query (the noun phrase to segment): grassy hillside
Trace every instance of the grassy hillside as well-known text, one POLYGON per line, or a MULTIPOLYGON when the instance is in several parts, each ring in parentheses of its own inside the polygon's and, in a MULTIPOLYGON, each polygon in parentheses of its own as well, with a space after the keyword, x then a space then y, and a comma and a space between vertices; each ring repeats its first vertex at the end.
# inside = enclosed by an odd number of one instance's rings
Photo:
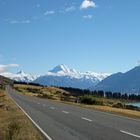
POLYGON ((12 87, 13 83, 13 80, 11 80, 5 77, 0 75, 0 88, 4 89, 5 85, 11 85, 12 87))
POLYGON ((56 100, 67 101, 74 102, 76 99, 76 97, 72 96, 70 93, 65 90, 59 88, 53 87, 45 87, 41 86, 27 85, 15 84, 14 87, 15 89, 25 95, 34 96, 36 96, 42 98, 46 98, 56 100))

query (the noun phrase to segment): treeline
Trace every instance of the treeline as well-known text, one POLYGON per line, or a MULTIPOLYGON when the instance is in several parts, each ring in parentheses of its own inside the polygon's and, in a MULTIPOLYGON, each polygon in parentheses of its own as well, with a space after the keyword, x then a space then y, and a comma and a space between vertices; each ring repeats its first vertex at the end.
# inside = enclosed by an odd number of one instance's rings
POLYGON ((27 82, 22 82, 14 81, 14 84, 21 84, 26 85, 39 86, 43 86, 37 83, 27 82))
POLYGON ((88 95, 92 95, 98 97, 102 97, 110 99, 118 99, 127 100, 131 100, 140 101, 140 95, 132 94, 126 94, 128 93, 123 94, 119 92, 112 92, 108 91, 110 92, 105 92, 101 90, 97 91, 98 90, 92 91, 91 91, 87 89, 82 89, 67 87, 58 87, 60 88, 67 91, 71 93, 72 95, 78 97, 76 96, 88 95))

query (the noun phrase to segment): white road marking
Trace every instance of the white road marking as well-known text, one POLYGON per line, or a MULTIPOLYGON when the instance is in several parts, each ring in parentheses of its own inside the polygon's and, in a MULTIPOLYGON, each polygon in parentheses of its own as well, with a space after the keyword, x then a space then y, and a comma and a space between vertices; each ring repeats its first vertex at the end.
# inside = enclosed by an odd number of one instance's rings
POLYGON ((46 106, 46 104, 43 104, 43 106, 46 106))
POLYGON ((54 110, 56 108, 54 107, 50 107, 50 109, 54 110))
POLYGON ((41 104, 39 102, 36 104, 41 104))
POLYGON ((70 113, 66 111, 62 111, 63 113, 68 114, 70 113))
MULTIPOLYGON (((48 140, 52 140, 52 138, 39 126, 28 114, 19 104, 18 106, 18 104, 9 94, 9 96, 13 101, 24 113, 31 121, 38 129, 48 140)), ((8 92, 8 91, 7 90, 7 92, 8 92)))
POLYGON ((87 121, 92 122, 92 120, 84 117, 82 117, 82 119, 87 121))
POLYGON ((140 139, 140 136, 132 133, 121 130, 120 131, 120 132, 125 134, 130 135, 132 136, 140 139))

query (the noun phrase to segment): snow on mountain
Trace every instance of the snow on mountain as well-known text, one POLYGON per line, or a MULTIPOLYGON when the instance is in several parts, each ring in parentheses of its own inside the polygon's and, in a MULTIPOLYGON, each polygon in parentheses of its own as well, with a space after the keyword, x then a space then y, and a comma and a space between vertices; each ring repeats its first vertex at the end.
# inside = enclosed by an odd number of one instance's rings
POLYGON ((62 64, 57 66, 56 67, 48 72, 47 75, 58 76, 68 76, 76 78, 82 78, 84 77, 88 79, 96 79, 100 81, 104 79, 105 78, 111 74, 102 73, 98 73, 87 71, 89 72, 81 72, 77 71, 74 69, 69 69, 66 65, 62 64))
POLYGON ((62 64, 57 66, 51 70, 45 75, 38 77, 34 82, 44 85, 62 86, 68 87, 81 88, 89 88, 89 87, 97 85, 99 82, 111 74, 98 73, 90 72, 81 72, 77 71, 74 69, 70 69, 65 65, 62 64))
POLYGON ((81 76, 79 75, 81 74, 74 69, 69 69, 66 65, 63 64, 59 65, 55 67, 47 73, 48 76, 52 75, 50 76, 67 76, 76 77, 74 78, 81 76))
POLYGON ((38 78, 39 76, 31 74, 29 74, 23 71, 19 71, 19 72, 15 74, 13 73, 5 72, 0 74, 1 75, 16 81, 28 82, 32 82, 38 78))
POLYGON ((92 87, 96 85, 101 81, 108 76, 110 75, 108 74, 101 73, 89 72, 81 72, 74 70, 76 69, 71 69, 69 68, 65 65, 62 64, 57 66, 51 70, 47 72, 47 74, 41 76, 30 74, 27 73, 23 71, 19 71, 19 72, 15 74, 13 73, 5 72, 0 74, 1 75, 6 77, 17 81, 28 82, 32 82, 42 84, 40 85, 57 86, 71 87, 78 88, 87 88, 92 87))

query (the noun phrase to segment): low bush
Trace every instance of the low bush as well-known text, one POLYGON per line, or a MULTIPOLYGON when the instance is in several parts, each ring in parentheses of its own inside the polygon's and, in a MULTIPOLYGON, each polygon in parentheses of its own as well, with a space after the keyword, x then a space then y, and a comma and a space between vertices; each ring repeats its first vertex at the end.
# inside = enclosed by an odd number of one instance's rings
POLYGON ((26 90, 29 92, 36 93, 40 93, 40 89, 27 88, 26 90))
POLYGON ((121 103, 115 103, 117 104, 113 104, 112 107, 119 108, 124 108, 124 105, 121 103))
POLYGON ((94 105, 92 104, 97 105, 103 105, 103 102, 102 101, 97 99, 92 96, 84 95, 86 96, 81 96, 79 99, 80 102, 85 104, 94 105))
POLYGON ((52 96, 45 93, 41 93, 43 94, 39 94, 37 97, 50 99, 54 99, 53 98, 52 96))

